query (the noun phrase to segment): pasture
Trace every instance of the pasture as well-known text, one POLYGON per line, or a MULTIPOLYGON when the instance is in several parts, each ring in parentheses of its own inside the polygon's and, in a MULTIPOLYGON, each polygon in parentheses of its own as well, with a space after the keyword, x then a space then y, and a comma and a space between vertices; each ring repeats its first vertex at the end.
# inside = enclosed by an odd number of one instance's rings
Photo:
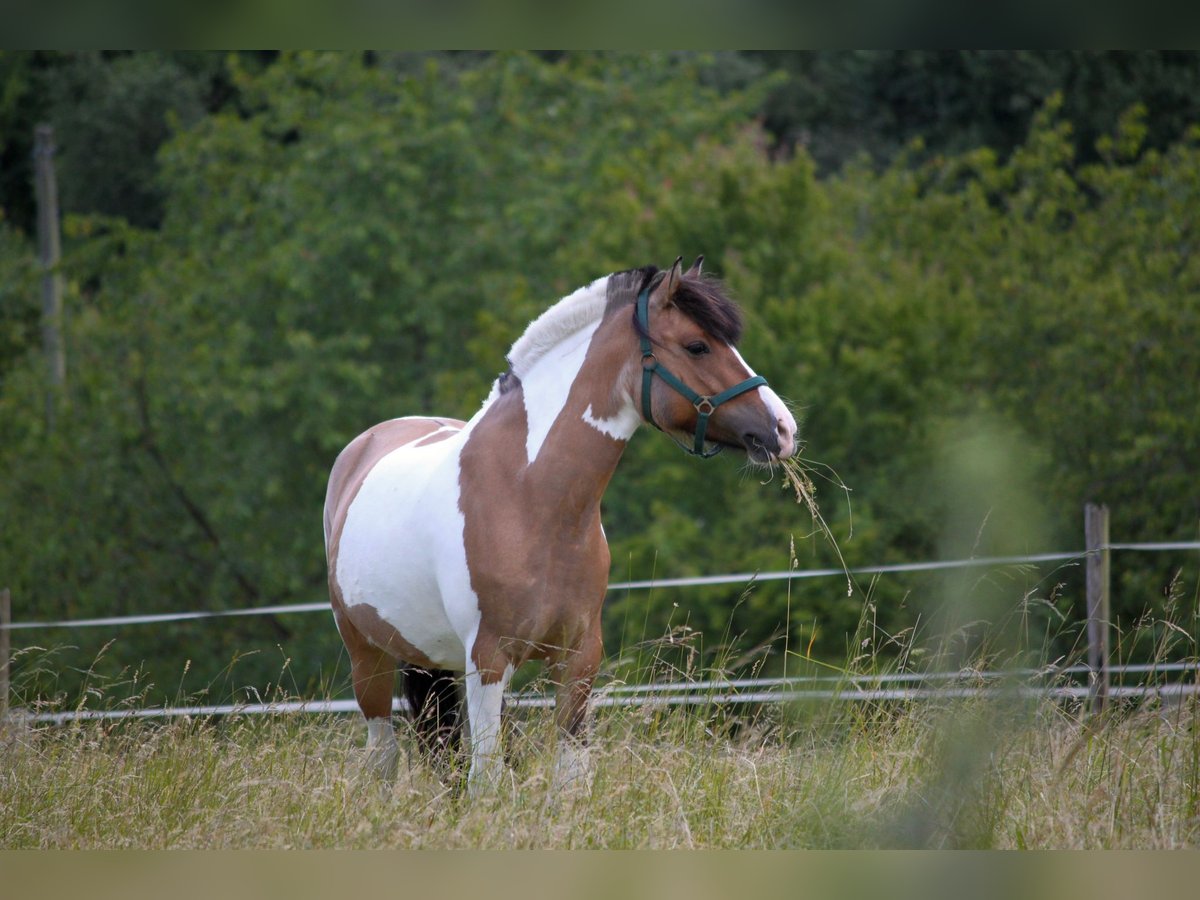
MULTIPOLYGON (((509 722, 510 766, 500 787, 471 802, 411 755, 401 761, 396 782, 386 786, 364 772, 361 721, 357 716, 303 715, 75 723, 57 727, 5 728, 0 776, 0 848, 858 848, 897 847, 1048 848, 1171 848, 1195 846, 1200 835, 1200 748, 1194 700, 1178 706, 1117 706, 1092 728, 1083 724, 1076 709, 1049 701, 1022 704, 976 699, 902 704, 863 703, 795 708, 782 715, 734 719, 704 708, 600 710, 593 729, 591 790, 564 793, 552 788, 552 713, 536 710, 509 722)), ((401 723, 401 747, 414 746, 401 723)))
MULTIPOLYGON (((1200 63, 1189 57, 1062 55, 1059 81, 1030 78, 1019 105, 964 104, 1020 128, 998 142, 950 117, 864 142, 851 127, 826 159, 806 146, 815 121, 768 128, 781 77, 809 80, 810 56, 782 75, 770 59, 632 54, 97 56, 7 55, 0 67, 18 139, 0 146, 38 171, 0 185, 0 531, 0 662, 17 634, 12 715, 7 715, 9 666, 0 678, 0 848, 605 848, 1176 847, 1197 845, 1197 499, 1200 257, 1187 224, 1200 219, 1200 138, 1191 101, 1164 115, 1155 79, 1130 77, 1130 65, 1197 82, 1200 63), (971 672, 971 690, 747 702, 586 710, 590 687, 797 674, 832 676, 843 695, 881 676, 971 672), (420 724, 392 723, 395 657, 427 671, 425 741, 443 740, 440 671, 463 672, 471 748, 435 769, 418 752, 420 724), (1089 718, 1079 697, 1043 693, 1086 655, 1104 685, 1109 661, 1190 672, 1174 700, 1115 693, 1103 715, 1089 718), (50 724, 26 713, 105 713, 170 703, 298 702, 353 694, 363 715, 227 713, 50 724), (507 690, 529 687, 529 662, 561 687, 553 708, 500 710, 507 690), (1117 107, 1072 104, 1059 84, 1132 84, 1117 107), (121 172, 155 191, 138 205, 86 194, 121 172), (144 168, 128 164, 126 122, 153 120, 144 168), (645 426, 663 431, 693 457, 728 448, 760 468, 684 456, 645 426), (1080 552, 1077 514, 1112 507, 1114 535, 1090 513, 1080 552), (562 736, 591 737, 589 761, 562 736)), ((825 59, 845 82, 923 85, 914 97, 945 97, 952 73, 1029 67, 1032 57, 850 56, 825 59)), ((423 709, 410 669, 406 699, 423 709)))
MULTIPOLYGON (((808 698, 776 703, 730 703, 722 679, 759 672, 734 645, 703 648, 703 635, 680 625, 662 637, 623 646, 604 663, 601 693, 636 684, 690 685, 712 702, 683 705, 595 706, 590 734, 590 788, 555 787, 556 727, 553 708, 510 704, 504 718, 506 762, 500 782, 470 798, 465 785, 470 756, 462 751, 449 771, 436 771, 421 757, 412 724, 396 716, 401 759, 394 782, 381 781, 369 766, 361 715, 329 713, 224 714, 173 718, 78 719, 58 724, 30 721, 27 712, 103 714, 145 708, 161 691, 137 670, 116 680, 91 672, 80 700, 45 701, 26 693, 40 667, 55 666, 55 653, 22 653, 28 680, 14 684, 14 700, 27 711, 0 725, 0 849, 68 848, 215 849, 644 848, 834 849, 849 848, 1185 848, 1200 844, 1200 740, 1193 670, 1197 655, 1187 611, 1113 628, 1113 664, 1151 662, 1116 674, 1123 686, 1174 684, 1180 690, 1160 696, 1115 688, 1103 713, 1090 717, 1072 675, 1085 651, 1078 623, 1064 623, 1058 638, 1022 627, 1025 605, 989 628, 976 621, 950 633, 916 629, 890 637, 873 621, 869 602, 846 660, 836 667, 785 649, 793 676, 818 677, 808 698), (870 688, 949 669, 961 675, 951 683, 932 678, 909 698, 870 688), (1064 657, 1047 651, 1063 641, 1076 648, 1064 657)), ((224 685, 175 695, 176 705, 310 700, 289 687, 287 663, 266 695, 247 693, 233 671, 224 685)), ((534 695, 550 691, 548 675, 519 686, 534 695)), ((347 692, 339 681, 317 692, 324 699, 347 692)))

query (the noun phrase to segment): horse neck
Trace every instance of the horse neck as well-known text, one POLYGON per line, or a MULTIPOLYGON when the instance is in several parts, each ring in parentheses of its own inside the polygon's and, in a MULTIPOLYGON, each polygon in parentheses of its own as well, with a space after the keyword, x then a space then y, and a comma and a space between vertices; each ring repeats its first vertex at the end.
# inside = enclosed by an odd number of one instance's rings
POLYGON ((529 488, 545 495, 547 503, 562 509, 564 515, 598 513, 600 501, 628 441, 641 420, 632 401, 632 362, 636 348, 632 330, 622 317, 611 315, 571 336, 547 353, 523 378, 520 392, 526 425, 526 456, 529 488))

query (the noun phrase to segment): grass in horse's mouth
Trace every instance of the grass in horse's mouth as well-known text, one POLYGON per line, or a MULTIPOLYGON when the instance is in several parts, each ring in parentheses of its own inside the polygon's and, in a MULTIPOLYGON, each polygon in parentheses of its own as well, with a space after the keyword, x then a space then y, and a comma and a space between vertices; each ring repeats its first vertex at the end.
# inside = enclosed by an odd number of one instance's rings
POLYGON ((815 519, 819 518, 819 513, 815 499, 815 486, 799 456, 794 455, 779 461, 785 483, 794 490, 797 502, 806 506, 815 519))
MULTIPOLYGON (((806 506, 819 531, 823 533, 836 553, 847 580, 848 597, 853 594, 853 580, 836 539, 821 513, 815 499, 816 487, 809 474, 810 468, 801 458, 799 448, 794 455, 777 461, 783 474, 783 485, 784 489, 790 486, 795 494, 797 503, 806 506)), ((835 484, 845 491, 848 497, 849 489, 834 472, 835 484)))

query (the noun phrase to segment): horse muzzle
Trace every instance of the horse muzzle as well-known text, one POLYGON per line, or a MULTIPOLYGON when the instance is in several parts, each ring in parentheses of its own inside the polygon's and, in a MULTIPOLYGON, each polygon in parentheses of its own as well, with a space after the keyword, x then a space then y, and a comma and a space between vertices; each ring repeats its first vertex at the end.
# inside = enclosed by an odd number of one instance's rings
POLYGON ((796 423, 794 417, 771 392, 771 397, 775 399, 775 403, 767 402, 761 406, 746 408, 733 407, 714 424, 719 424, 719 438, 729 446, 743 449, 752 462, 766 465, 792 456, 796 449, 796 423))
POLYGON ((743 429, 742 440, 748 455, 752 461, 766 464, 791 457, 796 451, 797 424, 794 417, 782 400, 770 387, 762 386, 756 394, 763 404, 758 427, 743 429))
POLYGON ((784 422, 777 422, 774 431, 748 432, 742 435, 742 444, 749 458, 754 462, 766 464, 788 458, 794 454, 796 445, 794 434, 794 426, 789 430, 784 422))

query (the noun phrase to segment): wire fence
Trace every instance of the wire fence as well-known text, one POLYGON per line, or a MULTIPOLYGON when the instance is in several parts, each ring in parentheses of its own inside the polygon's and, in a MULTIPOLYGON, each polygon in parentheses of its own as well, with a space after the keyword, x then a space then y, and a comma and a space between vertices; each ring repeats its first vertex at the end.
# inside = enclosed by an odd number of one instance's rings
MULTIPOLYGON (((982 671, 973 669, 930 673, 900 672, 871 675, 842 675, 700 680, 645 684, 611 683, 596 689, 591 700, 592 708, 767 705, 810 702, 877 702, 943 700, 1001 696, 1020 699, 1085 701, 1091 690, 1087 685, 1064 683, 1063 679, 1090 675, 1088 666, 1074 666, 982 671)), ((360 712, 354 699, 317 699, 97 710, 79 709, 39 712, 23 716, 29 722, 59 724, 79 721, 294 714, 343 714, 360 712)), ((1158 684, 1112 685, 1109 697, 1128 699, 1175 701, 1200 695, 1200 685, 1193 680, 1158 684)), ((1200 674, 1200 662, 1113 665, 1113 675, 1195 675, 1200 674)), ((543 709, 555 706, 555 696, 527 690, 505 695, 506 706, 518 709, 543 709)), ((393 697, 393 713, 410 712, 405 698, 393 697)))
MULTIPOLYGON (((838 568, 732 573, 715 575, 626 581, 609 583, 609 592, 726 585, 809 579, 826 577, 919 572, 1059 562, 1078 563, 1095 551, 1085 551, 989 557, 838 568)), ((0 624, 0 630, 109 627, 200 620, 215 618, 331 612, 328 601, 222 610, 184 611, 50 621, 16 621, 0 624)), ((1200 550, 1200 542, 1169 542, 1108 544, 1098 550, 1159 552, 1163 551, 1200 550)))
MULTIPOLYGON (((1094 695, 1095 687, 1061 682, 1061 678, 1095 677, 1095 665, 997 671, 903 672, 868 675, 833 675, 605 685, 594 692, 593 707, 768 704, 814 701, 900 701, 976 697, 1002 690, 1019 697, 1084 700, 1094 695)), ((717 575, 617 582, 609 584, 609 592, 713 586, 828 577, 938 571, 1060 562, 1073 565, 1106 551, 1200 551, 1200 542, 1175 541, 1140 543, 1107 543, 1086 551, 975 558, 839 568, 735 573, 717 575)), ((317 699, 287 701, 100 710, 77 709, 23 714, 30 721, 52 723, 100 719, 156 718, 297 713, 342 713, 358 711, 354 700, 317 699)), ((112 627, 233 617, 330 612, 328 601, 225 610, 184 611, 69 620, 0 622, 0 630, 112 627)), ((1107 672, 1112 676, 1182 674, 1193 676, 1193 683, 1114 685, 1105 689, 1109 697, 1177 699, 1196 695, 1200 690, 1194 679, 1200 663, 1176 662, 1171 663, 1108 665, 1107 672)), ((553 696, 526 692, 510 694, 505 701, 516 709, 553 707, 553 696)), ((408 710, 403 698, 394 698, 394 711, 408 710)))

